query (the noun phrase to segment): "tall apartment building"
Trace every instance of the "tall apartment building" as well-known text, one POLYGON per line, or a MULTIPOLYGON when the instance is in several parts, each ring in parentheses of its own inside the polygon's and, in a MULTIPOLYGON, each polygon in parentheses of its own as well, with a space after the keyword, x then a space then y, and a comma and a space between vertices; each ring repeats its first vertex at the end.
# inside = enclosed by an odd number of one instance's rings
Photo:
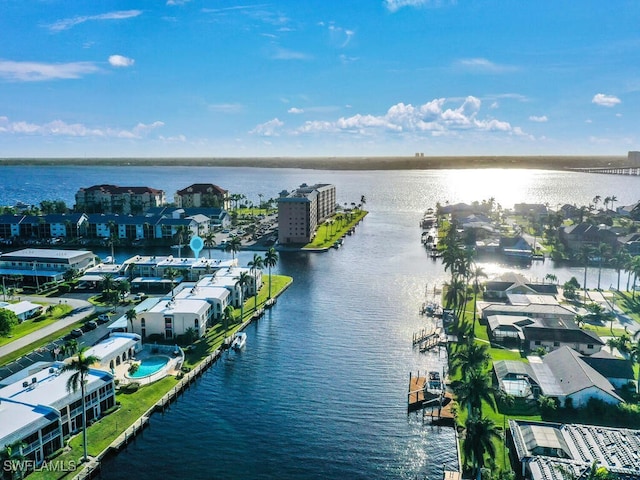
POLYGON ((75 196, 76 202, 75 211, 85 213, 98 213, 127 215, 132 214, 144 214, 149 208, 162 206, 166 203, 164 191, 147 187, 121 187, 113 185, 104 184, 79 189, 75 196))
POLYGON ((181 208, 202 207, 214 207, 229 210, 229 201, 228 191, 216 185, 212 184, 197 183, 176 192, 174 199, 176 206, 181 208))
POLYGON ((310 185, 302 184, 299 188, 290 193, 286 191, 282 192, 278 201, 278 216, 279 244, 289 244, 308 243, 313 239, 318 224, 324 221, 335 213, 336 203, 336 190, 334 185, 328 184, 320 184, 310 185))

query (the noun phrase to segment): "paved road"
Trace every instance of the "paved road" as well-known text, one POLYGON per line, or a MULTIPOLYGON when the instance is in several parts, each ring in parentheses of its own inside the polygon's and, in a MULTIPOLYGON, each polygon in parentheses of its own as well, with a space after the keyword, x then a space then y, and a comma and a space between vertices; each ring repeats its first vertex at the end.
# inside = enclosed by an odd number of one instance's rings
POLYGON ((68 326, 94 313, 95 307, 87 301, 64 298, 33 296, 21 296, 19 300, 24 300, 36 303, 42 303, 53 304, 66 303, 72 306, 73 309, 70 314, 49 325, 18 339, 0 347, 0 357, 7 355, 36 341, 68 326))

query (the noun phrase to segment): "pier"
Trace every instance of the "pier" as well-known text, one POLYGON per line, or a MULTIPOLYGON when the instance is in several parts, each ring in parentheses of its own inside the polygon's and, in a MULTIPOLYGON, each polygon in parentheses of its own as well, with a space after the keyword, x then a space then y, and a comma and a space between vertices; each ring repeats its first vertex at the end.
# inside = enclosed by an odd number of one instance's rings
POLYGON ((640 167, 622 166, 615 167, 604 167, 582 168, 573 168, 569 170, 580 172, 618 175, 636 176, 640 176, 640 167))

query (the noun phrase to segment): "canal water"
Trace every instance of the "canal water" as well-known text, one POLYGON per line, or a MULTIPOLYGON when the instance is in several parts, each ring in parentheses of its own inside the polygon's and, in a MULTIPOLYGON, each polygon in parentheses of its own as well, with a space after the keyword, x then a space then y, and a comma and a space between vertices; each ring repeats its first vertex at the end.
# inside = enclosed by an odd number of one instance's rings
MULTIPOLYGON (((520 202, 588 204, 595 195, 618 197, 618 205, 637 202, 638 178, 527 170, 481 170, 352 172, 234 168, 43 167, 32 171, 26 186, 18 180, 21 169, 1 168, 5 180, 15 174, 15 182, 3 180, 0 204, 40 201, 44 191, 71 204, 77 188, 102 183, 151 186, 171 193, 194 182, 212 182, 235 193, 274 198, 279 191, 307 183, 323 182, 336 184, 339 203, 359 203, 363 194, 369 214, 340 249, 320 254, 282 253, 276 271, 294 277, 294 282, 270 312, 249 327, 246 349, 226 354, 163 415, 153 415, 150 427, 122 453, 104 463, 102 478, 112 479, 134 476, 138 479, 175 478, 206 479, 261 478, 265 479, 388 478, 440 478, 444 466, 457 467, 454 431, 450 428, 432 426, 406 411, 409 372, 426 371, 439 361, 435 354, 427 356, 412 349, 411 335, 427 325, 417 312, 427 292, 447 278, 440 263, 429 259, 421 245, 418 223, 425 209, 439 203, 493 199, 507 209, 520 202)), ((575 275, 581 282, 583 269, 554 266, 550 261, 524 268, 492 263, 482 266, 495 273, 518 268, 523 274, 540 279, 553 272, 562 282, 575 275)), ((602 285, 615 284, 615 272, 605 270, 602 285)), ((240 263, 246 265, 254 252, 240 252, 240 263)), ((593 286, 598 272, 590 268, 589 283, 593 286)), ((116 252, 121 259, 132 252, 116 252)), ((213 254, 225 259, 226 253, 217 251, 213 254)))

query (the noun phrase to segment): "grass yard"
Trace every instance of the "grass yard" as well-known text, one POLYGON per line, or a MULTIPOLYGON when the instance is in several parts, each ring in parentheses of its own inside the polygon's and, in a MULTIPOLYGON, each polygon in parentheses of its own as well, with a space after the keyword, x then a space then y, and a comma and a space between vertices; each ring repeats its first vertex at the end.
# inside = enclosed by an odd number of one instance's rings
POLYGON ((0 346, 3 346, 42 328, 51 324, 70 313, 73 308, 67 304, 54 304, 47 307, 45 307, 44 313, 35 318, 26 320, 12 328, 10 337, 0 337, 0 346))

